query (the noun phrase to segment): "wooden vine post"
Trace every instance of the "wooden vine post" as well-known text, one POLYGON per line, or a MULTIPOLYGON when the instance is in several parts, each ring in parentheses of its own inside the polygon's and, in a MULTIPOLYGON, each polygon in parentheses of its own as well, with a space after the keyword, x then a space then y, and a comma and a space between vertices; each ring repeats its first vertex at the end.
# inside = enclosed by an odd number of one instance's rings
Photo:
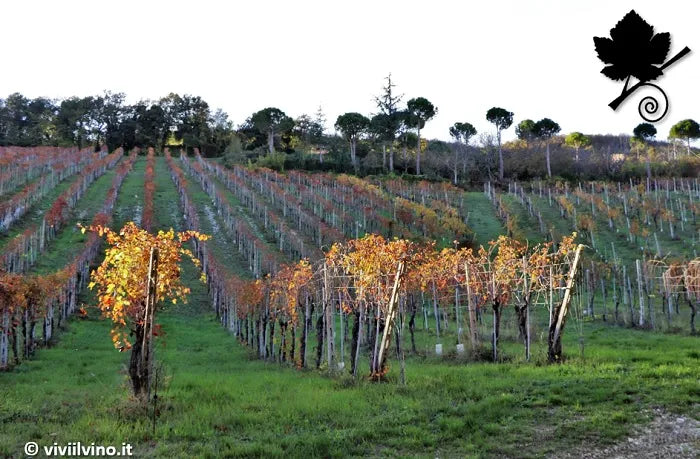
POLYGON ((156 290, 158 275, 158 248, 152 247, 150 252, 147 285, 144 319, 143 340, 142 347, 140 371, 142 380, 146 382, 146 389, 147 399, 150 400, 151 380, 153 364, 153 330, 155 311, 157 300, 156 290))
POLYGON ((398 310, 398 293, 402 282, 405 269, 405 265, 402 259, 398 264, 391 295, 390 298, 381 342, 376 363, 371 374, 372 378, 381 378, 385 368, 386 355, 389 347, 394 324, 398 310))
POLYGON ((555 319, 550 326, 549 335, 549 341, 548 360, 551 362, 561 362, 562 356, 562 350, 561 337, 565 323, 566 317, 571 296, 571 292, 583 244, 579 244, 576 249, 574 259, 569 271, 563 298, 559 307, 554 311, 555 319))

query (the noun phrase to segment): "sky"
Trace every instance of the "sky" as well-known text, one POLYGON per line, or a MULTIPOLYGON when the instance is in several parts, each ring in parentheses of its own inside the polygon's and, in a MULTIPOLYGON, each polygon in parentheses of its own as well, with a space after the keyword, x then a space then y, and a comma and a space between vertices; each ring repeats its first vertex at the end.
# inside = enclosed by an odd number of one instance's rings
POLYGON ((606 106, 622 91, 622 83, 609 80, 599 72, 604 66, 594 51, 593 36, 609 36, 609 30, 632 8, 659 32, 671 32, 671 58, 686 45, 695 51, 674 65, 657 81, 670 99, 669 113, 657 125, 659 139, 665 139, 672 124, 684 118, 700 119, 700 35, 697 24, 700 2, 689 1, 547 1, 543 0, 455 1, 331 1, 150 1, 49 1, 13 0, 0 3, 0 98, 18 91, 30 97, 44 96, 54 98, 100 94, 106 89, 127 94, 129 102, 159 98, 173 92, 202 96, 213 108, 223 108, 237 126, 257 110, 274 105, 293 117, 315 113, 320 105, 327 116, 329 132, 339 114, 354 111, 369 115, 377 111, 373 97, 379 94, 389 72, 405 102, 412 97, 425 97, 438 107, 438 114, 422 132, 428 138, 449 139, 449 126, 458 121, 472 123, 479 132, 494 132, 484 115, 489 108, 497 105, 515 113, 515 124, 503 134, 505 139, 515 138, 514 127, 522 119, 548 117, 559 123, 563 132, 628 134, 642 121, 636 107, 645 93, 638 91, 615 111, 606 106))

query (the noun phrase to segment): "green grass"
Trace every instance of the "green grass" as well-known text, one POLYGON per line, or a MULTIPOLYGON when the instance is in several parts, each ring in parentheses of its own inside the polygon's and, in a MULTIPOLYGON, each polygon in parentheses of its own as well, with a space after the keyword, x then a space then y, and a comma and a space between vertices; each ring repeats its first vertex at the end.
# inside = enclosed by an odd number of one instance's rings
POLYGON ((142 157, 138 157, 134 163, 131 170, 123 181, 114 206, 112 226, 115 228, 120 228, 129 221, 133 221, 140 225, 144 204, 144 184, 146 163, 146 159, 142 157))
MULTIPOLYGON (((114 351, 109 338, 110 325, 91 310, 89 319, 71 321, 53 348, 40 350, 34 360, 24 362, 11 373, 0 373, 0 455, 18 456, 27 440, 44 445, 74 441, 109 445, 134 444, 136 457, 334 457, 357 456, 483 457, 537 457, 584 443, 592 447, 620 440, 650 418, 649 409, 656 407, 699 418, 700 366, 697 337, 641 331, 570 319, 565 335, 564 347, 567 363, 554 366, 543 364, 543 345, 536 338, 533 362, 522 362, 522 346, 506 332, 502 348, 509 363, 467 362, 451 357, 408 356, 406 364, 407 386, 397 384, 397 365, 392 351, 387 383, 354 382, 348 375, 330 377, 316 371, 304 371, 257 360, 218 324, 210 309, 205 285, 199 282, 196 267, 186 262, 183 272, 184 281, 192 288, 189 304, 170 307, 158 315, 166 334, 156 351, 157 359, 165 365, 165 386, 160 393, 160 412, 154 437, 148 414, 131 399, 125 368, 128 356, 114 351), (585 357, 579 356, 579 329, 585 339, 585 357)), ((179 199, 162 157, 157 159, 155 219, 160 228, 182 227, 179 199)), ((427 352, 436 337, 421 330, 422 318, 417 316, 419 348, 427 352)), ((128 203, 126 190, 114 212, 126 216, 128 203)), ((442 341, 453 348, 454 323, 442 341)), ((93 305, 95 299, 86 294, 80 300, 93 305)), ((364 361, 360 373, 369 371, 364 361)))
POLYGON ((465 192, 466 204, 469 214, 468 226, 475 232, 475 239, 477 244, 486 247, 489 241, 497 239, 499 235, 505 233, 505 229, 503 225, 497 217, 488 197, 482 192, 465 192))

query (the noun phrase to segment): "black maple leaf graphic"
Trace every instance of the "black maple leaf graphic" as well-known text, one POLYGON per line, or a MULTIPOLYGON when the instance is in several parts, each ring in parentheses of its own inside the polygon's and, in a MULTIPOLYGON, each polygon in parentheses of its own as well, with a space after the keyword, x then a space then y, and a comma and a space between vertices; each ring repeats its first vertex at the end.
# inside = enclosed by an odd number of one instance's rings
POLYGON ((670 49, 670 34, 666 32, 654 34, 654 28, 638 15, 635 11, 631 10, 610 31, 611 38, 594 37, 595 49, 601 61, 609 65, 603 68, 601 73, 613 80, 625 80, 624 86, 620 95, 608 105, 614 110, 631 94, 639 88, 645 86, 658 90, 663 98, 664 109, 660 110, 660 104, 656 98, 647 96, 640 103, 638 109, 643 119, 650 122, 656 122, 663 118, 668 110, 668 99, 664 91, 658 85, 648 82, 663 75, 664 70, 688 54, 690 50, 687 46, 673 57, 664 63, 670 49), (633 77, 640 81, 630 86, 630 80, 633 77), (655 116, 660 112, 660 116, 655 116))
POLYGON ((615 80, 623 80, 631 75, 641 81, 648 81, 656 79, 663 74, 663 70, 655 65, 663 65, 670 48, 670 34, 667 32, 655 34, 652 26, 639 16, 635 11, 631 10, 609 32, 612 39, 601 37, 594 37, 595 48, 601 60, 608 65, 601 72, 609 78, 615 80))

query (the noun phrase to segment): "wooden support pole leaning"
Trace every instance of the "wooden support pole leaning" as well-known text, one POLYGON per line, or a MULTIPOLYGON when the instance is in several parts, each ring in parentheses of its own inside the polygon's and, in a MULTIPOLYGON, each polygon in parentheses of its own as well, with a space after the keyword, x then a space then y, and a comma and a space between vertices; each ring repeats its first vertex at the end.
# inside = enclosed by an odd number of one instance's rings
POLYGON ((557 362, 561 361, 561 335, 564 325, 571 294, 571 290, 574 280, 583 245, 579 244, 576 249, 574 259, 568 275, 563 299, 561 304, 557 311, 556 319, 550 328, 549 351, 548 358, 550 362, 557 362))
POLYGON ((390 339, 398 309, 398 293, 403 277, 405 266, 404 261, 400 260, 398 264, 391 296, 389 301, 387 314, 381 342, 378 355, 377 364, 373 371, 372 377, 381 376, 381 372, 384 367, 384 362, 390 343, 390 339))

